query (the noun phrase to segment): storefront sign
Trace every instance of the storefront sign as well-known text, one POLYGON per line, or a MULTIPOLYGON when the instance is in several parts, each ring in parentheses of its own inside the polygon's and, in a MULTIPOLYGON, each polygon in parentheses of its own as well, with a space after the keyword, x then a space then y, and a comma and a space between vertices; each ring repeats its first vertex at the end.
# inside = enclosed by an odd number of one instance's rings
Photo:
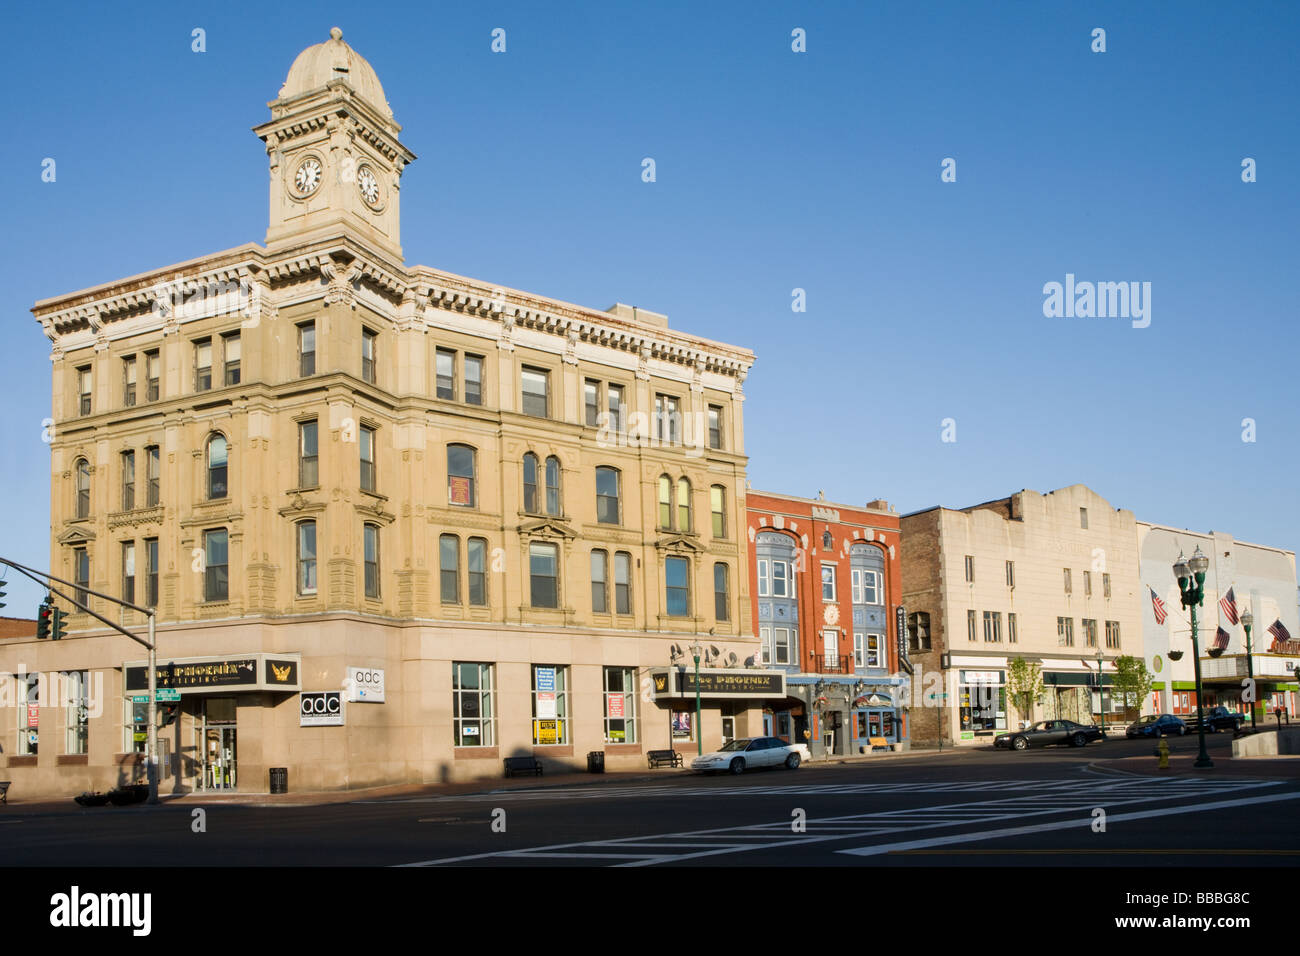
POLYGON ((896 609, 897 657, 901 668, 909 673, 913 673, 913 668, 908 655, 909 639, 905 606, 899 605, 896 609))
POLYGON ((347 701, 352 702, 385 703, 385 672, 381 669, 349 666, 347 670, 347 701))
MULTIPOLYGON (((300 661, 297 656, 258 654, 235 658, 207 657, 178 659, 157 664, 158 700, 178 701, 181 694, 222 693, 263 690, 294 692, 301 690, 299 679, 300 661), (164 696, 163 689, 174 692, 175 696, 164 696)), ((138 661, 125 664, 125 691, 137 693, 148 692, 147 663, 138 661)))
POLYGON ((305 692, 300 695, 300 726, 306 727, 315 726, 344 726, 342 693, 334 690, 324 692, 305 692))
POLYGON ((551 667, 536 668, 536 689, 540 692, 555 692, 555 668, 551 667))
MULTIPOLYGON (((747 669, 711 669, 699 671, 699 697, 708 699, 731 698, 782 698, 786 697, 785 672, 747 669)), ((669 668, 651 672, 651 688, 654 699, 684 697, 696 697, 696 674, 693 669, 669 668)))

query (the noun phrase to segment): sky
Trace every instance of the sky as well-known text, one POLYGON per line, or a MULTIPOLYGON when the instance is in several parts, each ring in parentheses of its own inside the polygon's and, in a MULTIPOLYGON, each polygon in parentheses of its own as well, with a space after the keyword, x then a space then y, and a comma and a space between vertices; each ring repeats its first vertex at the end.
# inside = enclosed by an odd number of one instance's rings
MULTIPOLYGON (((1300 543, 1296 294, 1300 139, 1294 46, 1300 34, 1300 3, 954 3, 394 3, 30 4, 8 11, 7 133, 0 145, 0 173, 9 184, 0 239, 6 400, 0 485, 6 509, 0 555, 47 565, 50 464, 40 422, 50 414, 49 344, 29 311, 35 301, 265 238, 268 159, 250 128, 264 121, 295 56, 337 27, 376 70, 416 162, 403 175, 403 243, 406 260, 604 310, 617 301, 668 314, 671 327, 754 350, 744 409, 749 475, 754 488, 858 504, 883 496, 901 513, 1083 483, 1138 518, 1295 550, 1300 543), (1120 317, 1046 317, 1045 284, 1133 281, 1150 290, 1149 326, 1120 317), (495 29, 505 30, 505 53, 491 51, 495 29), (45 159, 55 160, 55 182, 42 181, 45 159), (1245 159, 1254 159, 1255 182, 1242 182, 1245 159), (643 182, 644 159, 654 159, 655 181, 643 182)), ((7 614, 33 616, 40 592, 11 573, 7 614)))

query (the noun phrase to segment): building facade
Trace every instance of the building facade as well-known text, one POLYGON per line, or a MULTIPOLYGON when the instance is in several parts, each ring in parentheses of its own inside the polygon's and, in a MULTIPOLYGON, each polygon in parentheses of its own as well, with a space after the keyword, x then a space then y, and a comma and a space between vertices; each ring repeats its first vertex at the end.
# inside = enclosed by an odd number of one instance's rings
POLYGON ((1249 713, 1253 702, 1257 721, 1282 708, 1295 715, 1298 703, 1296 669, 1300 664, 1300 624, 1293 596, 1296 592, 1295 552, 1238 541, 1231 535, 1217 532, 1199 533, 1137 521, 1136 528, 1141 559, 1144 653, 1147 667, 1153 678, 1153 689, 1145 711, 1189 717, 1197 712, 1197 697, 1188 610, 1181 606, 1178 587, 1172 568, 1180 554, 1189 557, 1199 548, 1208 559, 1203 606, 1197 609, 1198 640, 1206 707, 1221 705, 1234 712, 1249 713), (1249 608, 1253 617, 1248 666, 1246 635, 1240 616, 1249 608), (1255 693, 1245 693, 1245 680, 1252 674, 1256 682, 1255 693))
POLYGON ((751 550, 749 590, 753 594, 752 629, 759 638, 758 667, 785 670, 788 699, 771 701, 763 713, 765 732, 792 742, 807 742, 813 754, 856 754, 889 747, 904 748, 910 740, 907 704, 910 668, 905 641, 900 641, 899 596, 901 592, 899 518, 884 500, 875 500, 862 507, 752 490, 746 495, 748 535, 751 550))
POLYGON ((1142 654, 1142 622, 1138 591, 1138 554, 1133 513, 1115 508, 1088 488, 1076 485, 1043 494, 1029 490, 963 509, 934 508, 902 516, 902 599, 907 611, 911 658, 915 665, 912 730, 916 743, 988 744, 998 734, 1031 720, 1060 717, 1085 723, 1121 720, 1122 704, 1110 695, 1116 657, 1142 654), (1007 694, 1008 666, 1017 656, 1041 663, 1043 688, 1029 713, 1018 713, 1007 694), (1098 672, 1102 674, 1102 694, 1097 693, 1098 672))
MULTIPOLYGON (((533 754, 552 767, 584 765, 585 752, 603 750, 611 767, 642 765, 648 748, 714 746, 728 732, 758 733, 765 696, 785 698, 782 671, 764 682, 719 681, 698 724, 681 682, 658 689, 651 671, 684 664, 683 648, 704 640, 712 671, 753 675, 732 663, 758 654, 749 589, 742 387, 753 353, 671 329, 665 316, 619 304, 602 312, 404 262, 399 227, 401 172, 412 160, 374 70, 335 32, 297 57, 265 123, 256 129, 270 162, 270 220, 265 246, 255 243, 37 303, 33 311, 52 343, 51 569, 59 577, 157 610, 160 678, 170 702, 163 737, 163 789, 266 789, 269 768, 288 767, 292 788, 335 788, 499 775, 502 757, 533 754)), ((0 675, 11 681, 3 756, 17 793, 64 795, 138 776, 144 744, 143 649, 82 613, 70 615, 70 638, 54 643, 22 638, 0 642, 0 675)), ((87 594, 92 609, 141 630, 145 616, 87 594)))

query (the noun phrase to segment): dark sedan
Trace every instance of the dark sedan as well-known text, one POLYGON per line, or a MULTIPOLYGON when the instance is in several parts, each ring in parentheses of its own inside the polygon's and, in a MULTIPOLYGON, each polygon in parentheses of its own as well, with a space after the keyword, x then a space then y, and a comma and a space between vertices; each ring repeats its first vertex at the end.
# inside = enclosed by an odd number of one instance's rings
MULTIPOLYGON (((1217 706, 1205 711, 1205 728, 1208 733, 1216 733, 1220 731, 1231 731, 1236 732, 1247 719, 1244 715, 1233 713, 1223 706, 1217 706)), ((1194 715, 1187 722, 1189 731, 1195 731, 1198 725, 1194 715)))
POLYGON ((1130 724, 1126 730, 1126 737, 1131 738, 1157 736, 1185 735, 1187 731, 1187 726, 1183 720, 1175 716, 1167 714, 1160 715, 1147 715, 1130 724))
POLYGON ((994 743, 995 747, 1004 747, 1018 750, 1051 745, 1067 745, 1077 747, 1085 747, 1090 741, 1101 740, 1104 736, 1100 729, 1092 725, 1084 725, 1068 720, 1045 720, 1034 724, 1030 728, 1001 735, 995 738, 994 743))

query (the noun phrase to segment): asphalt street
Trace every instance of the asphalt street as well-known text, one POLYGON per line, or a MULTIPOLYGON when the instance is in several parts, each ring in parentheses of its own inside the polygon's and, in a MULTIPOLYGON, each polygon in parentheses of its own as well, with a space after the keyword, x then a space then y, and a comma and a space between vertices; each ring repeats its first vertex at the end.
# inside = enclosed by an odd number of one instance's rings
MULTIPOLYGON (((238 805, 192 796, 156 807, 82 809, 73 805, 0 807, 0 846, 7 866, 399 866, 464 867, 724 865, 871 866, 1059 865, 1112 866, 1294 866, 1300 854, 1293 820, 1300 805, 1300 780, 1215 772, 1156 776, 1119 772, 1102 764, 1110 758, 1151 754, 1151 741, 1111 741, 1079 750, 1056 748, 1022 753, 983 751, 747 773, 739 777, 666 772, 647 780, 611 776, 590 783, 549 785, 543 781, 506 790, 488 781, 481 792, 373 798, 323 804, 238 805)), ((1211 754, 1227 762, 1227 735, 1211 741, 1211 754)), ((1195 749, 1195 738, 1173 742, 1176 754, 1195 749)))

